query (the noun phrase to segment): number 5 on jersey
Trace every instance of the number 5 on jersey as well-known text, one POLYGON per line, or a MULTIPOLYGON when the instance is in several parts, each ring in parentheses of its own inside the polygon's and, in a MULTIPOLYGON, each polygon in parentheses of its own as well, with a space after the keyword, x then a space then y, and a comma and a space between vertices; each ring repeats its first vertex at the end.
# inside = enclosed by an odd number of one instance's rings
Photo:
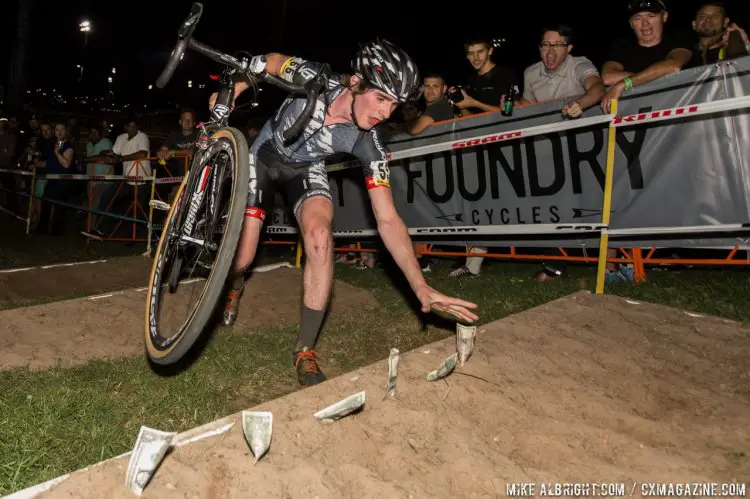
POLYGON ((370 164, 372 172, 371 176, 366 179, 368 189, 379 187, 390 187, 390 171, 386 161, 375 161, 370 164))

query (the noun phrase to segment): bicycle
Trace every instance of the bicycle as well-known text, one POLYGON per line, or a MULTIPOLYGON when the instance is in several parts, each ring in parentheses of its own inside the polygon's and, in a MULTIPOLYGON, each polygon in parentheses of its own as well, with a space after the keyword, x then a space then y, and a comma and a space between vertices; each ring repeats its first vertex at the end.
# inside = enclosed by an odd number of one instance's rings
POLYGON ((248 70, 251 57, 236 57, 221 52, 195 40, 192 36, 203 12, 203 4, 196 2, 178 32, 178 41, 156 83, 158 88, 164 88, 173 75, 185 52, 189 48, 225 66, 219 78, 219 91, 208 121, 198 125, 199 135, 190 168, 180 185, 168 212, 155 254, 148 285, 145 321, 145 344, 148 357, 157 364, 166 365, 175 363, 187 353, 203 332, 214 313, 224 289, 238 243, 244 219, 249 183, 256 179, 255 162, 251 160, 248 145, 242 133, 228 124, 234 97, 234 84, 241 78, 249 82, 254 100, 261 80, 276 85, 292 94, 307 95, 304 111, 283 136, 286 141, 298 137, 312 115, 319 92, 325 88, 325 76, 321 73, 303 86, 293 85, 278 77, 269 74, 255 75, 248 70), (184 318, 177 320, 175 332, 168 332, 169 325, 160 317, 161 312, 174 310, 176 306, 164 302, 174 297, 179 305, 181 299, 176 296, 180 288, 199 295, 197 303, 188 310, 184 318), (192 271, 200 272, 206 279, 190 279, 192 271))

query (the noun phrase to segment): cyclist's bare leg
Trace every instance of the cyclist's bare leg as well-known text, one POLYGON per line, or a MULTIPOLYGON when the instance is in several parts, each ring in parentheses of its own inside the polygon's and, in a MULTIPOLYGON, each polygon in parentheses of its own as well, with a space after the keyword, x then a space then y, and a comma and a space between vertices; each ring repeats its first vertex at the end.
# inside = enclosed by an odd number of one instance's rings
POLYGON ((255 258, 262 228, 263 222, 258 218, 246 215, 239 241, 232 270, 232 276, 242 275, 251 264, 255 258))
MULTIPOLYGON (((228 326, 233 325, 237 318, 240 298, 244 284, 245 272, 255 258, 257 248, 263 223, 261 219, 247 215, 252 209, 248 208, 246 214, 235 257, 230 275, 228 276, 230 288, 227 297, 223 314, 222 321, 223 325, 228 326)), ((251 213, 259 213, 257 209, 251 213)))
POLYGON ((321 196, 314 196, 302 202, 297 212, 298 223, 301 229, 306 259, 304 268, 303 285, 303 306, 298 339, 297 350, 304 347, 313 348, 317 338, 329 301, 333 279, 333 240, 332 233, 333 205, 328 198, 321 196))

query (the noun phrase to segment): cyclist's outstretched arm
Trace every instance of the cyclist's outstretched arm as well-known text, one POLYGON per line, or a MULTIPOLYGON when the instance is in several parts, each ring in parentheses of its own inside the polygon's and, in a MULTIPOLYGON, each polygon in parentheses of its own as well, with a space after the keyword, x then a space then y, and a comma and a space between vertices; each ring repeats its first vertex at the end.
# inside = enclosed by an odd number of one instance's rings
POLYGON ((384 244, 396 263, 403 272, 413 291, 417 293, 420 287, 427 285, 414 251, 413 245, 406 226, 396 209, 391 190, 388 186, 370 187, 368 191, 377 225, 378 232, 384 244))

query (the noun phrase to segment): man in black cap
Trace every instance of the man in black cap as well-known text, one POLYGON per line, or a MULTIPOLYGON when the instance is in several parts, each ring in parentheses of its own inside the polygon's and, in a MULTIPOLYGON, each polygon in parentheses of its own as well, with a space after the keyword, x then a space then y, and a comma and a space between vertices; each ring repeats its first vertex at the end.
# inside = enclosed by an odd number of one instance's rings
POLYGON ((693 40, 686 32, 665 32, 665 26, 668 16, 668 12, 662 0, 631 0, 628 5, 629 23, 635 34, 635 39, 630 38, 619 41, 613 45, 602 68, 602 77, 604 84, 610 87, 602 102, 604 113, 609 112, 610 100, 619 98, 626 90, 649 82, 665 75, 676 73, 688 65, 692 55, 693 40))

